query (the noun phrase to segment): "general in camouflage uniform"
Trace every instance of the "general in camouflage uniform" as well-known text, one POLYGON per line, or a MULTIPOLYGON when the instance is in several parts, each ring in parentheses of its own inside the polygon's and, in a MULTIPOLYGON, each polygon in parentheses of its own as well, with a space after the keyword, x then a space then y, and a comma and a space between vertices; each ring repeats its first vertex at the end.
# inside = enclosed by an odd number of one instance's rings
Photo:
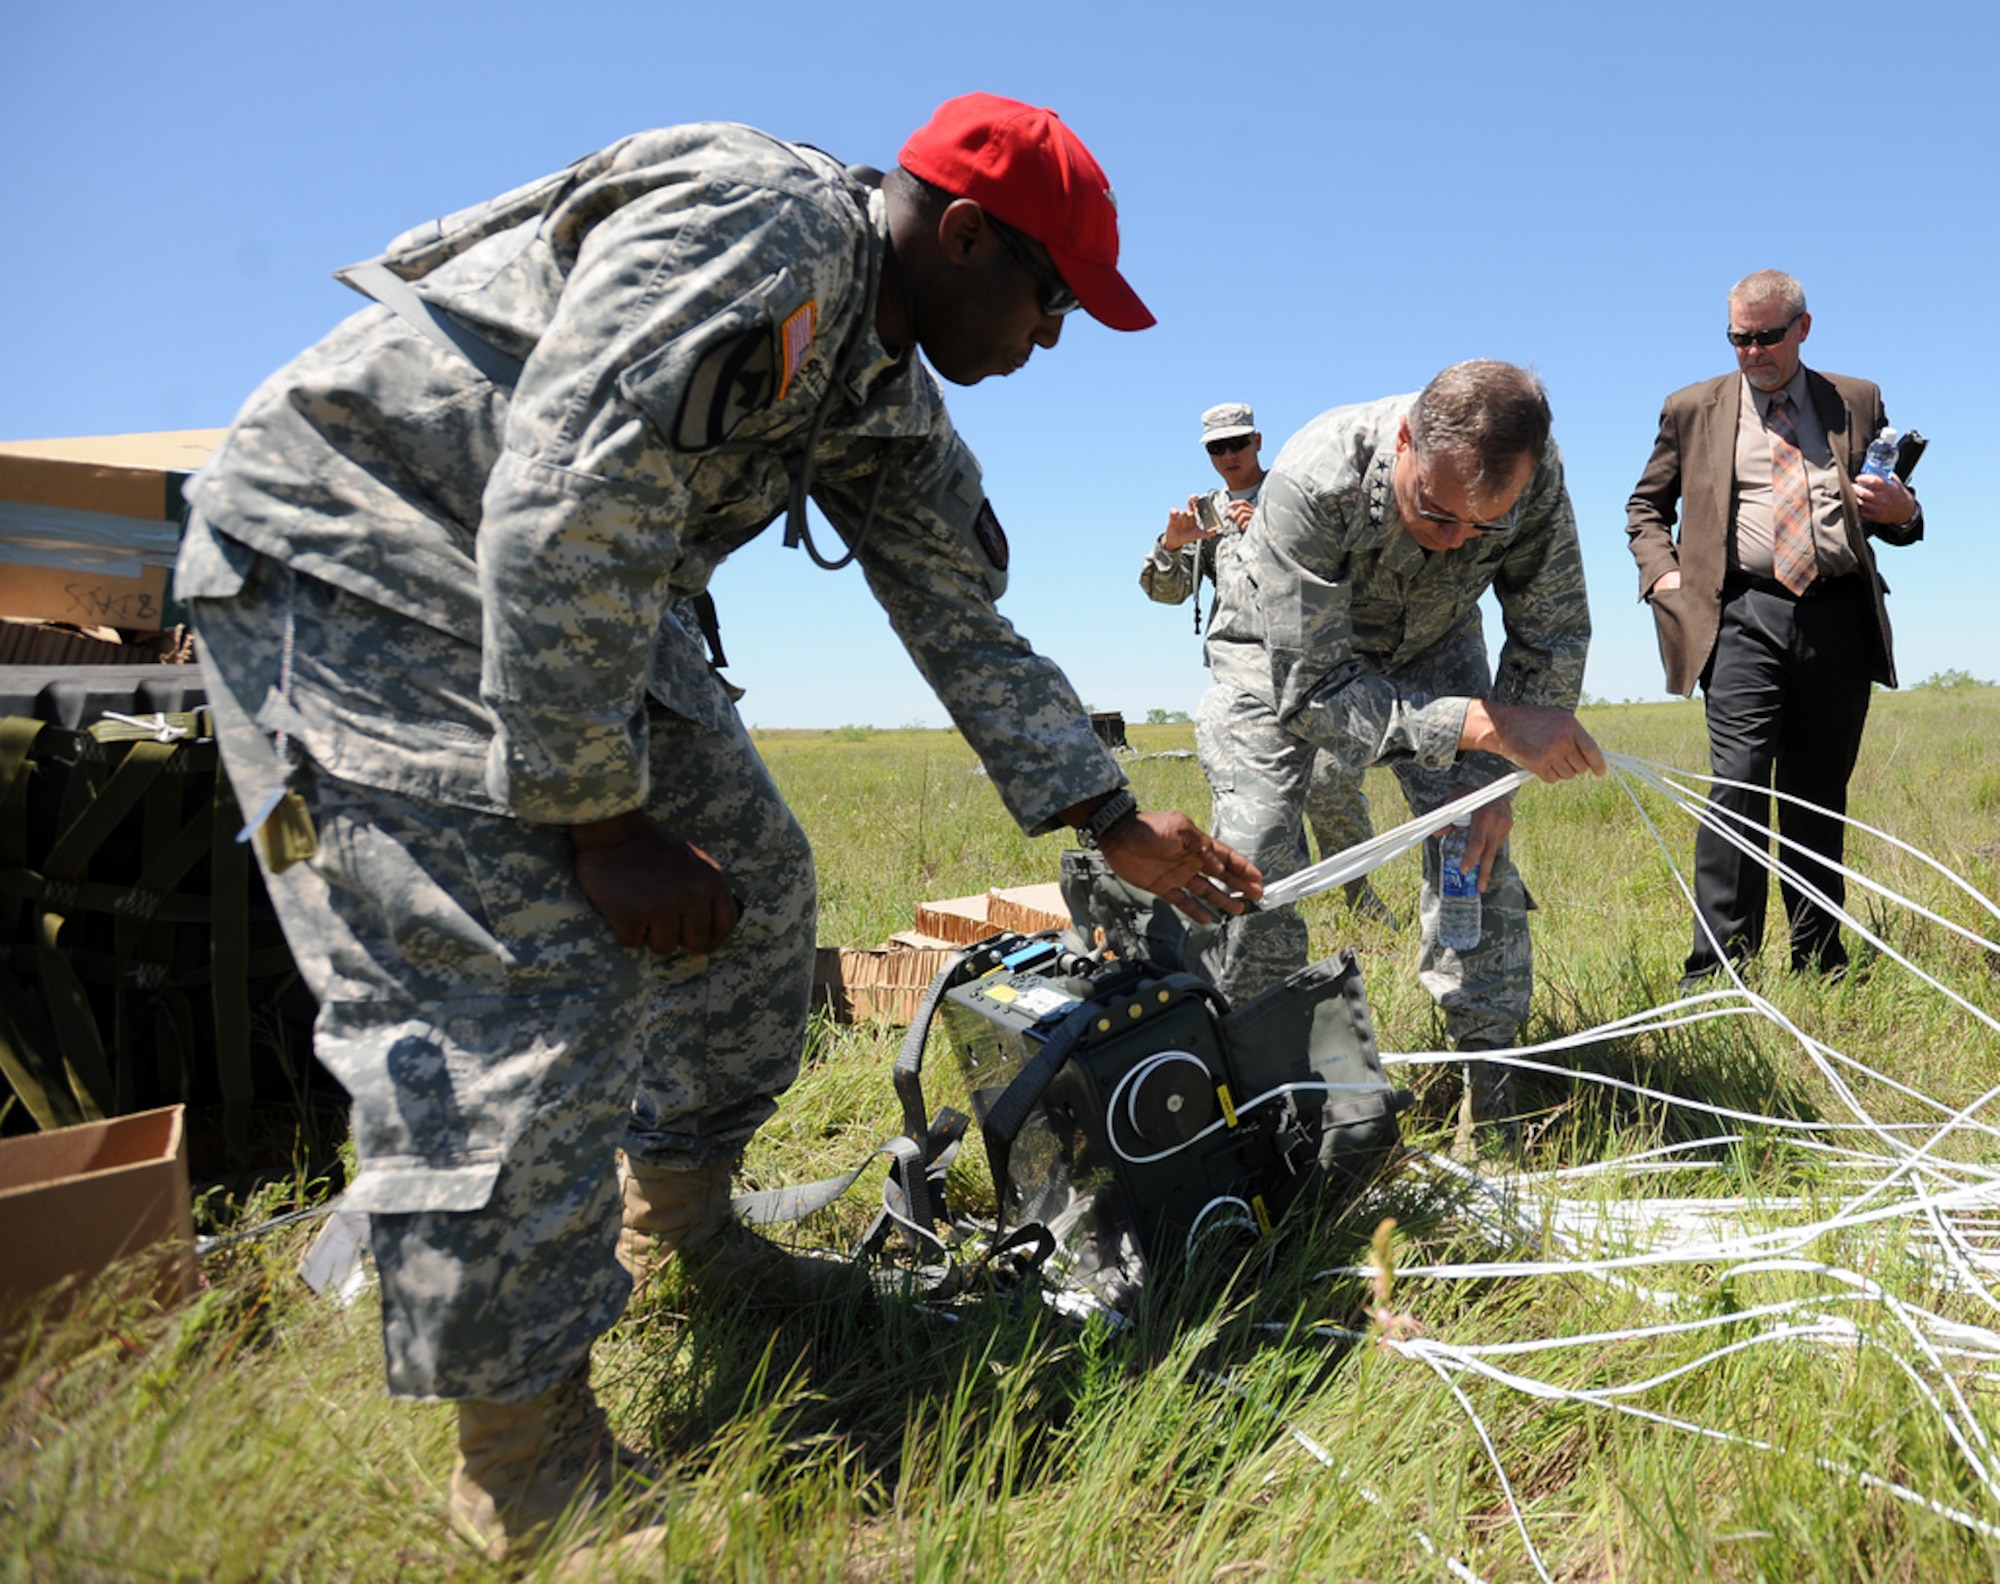
MULTIPOLYGON (((1143 560, 1138 581, 1150 600, 1165 604, 1194 603, 1194 630, 1201 631, 1200 588, 1205 578, 1215 589, 1209 623, 1233 586, 1244 531, 1250 523, 1266 472, 1261 462, 1261 438, 1251 406, 1224 402, 1202 414, 1202 443, 1223 485, 1206 493, 1211 528, 1196 518, 1200 496, 1190 496, 1186 508, 1169 511, 1167 526, 1143 560)), ((1374 833, 1366 794, 1359 779, 1343 773, 1336 759, 1324 754, 1315 759, 1306 794, 1305 817, 1324 859, 1371 839, 1374 833)), ((1397 928, 1395 917, 1364 875, 1343 887, 1349 905, 1365 916, 1397 928)))
POLYGON ((320 1008, 318 1050, 351 1094, 358 1166, 346 1203, 371 1215, 392 1391, 461 1401, 454 1515, 496 1550, 530 1545, 579 1488, 608 1479, 586 1374, 589 1349, 627 1302, 615 1146, 628 1156, 625 1216, 679 1246, 726 1241, 729 1167, 797 1072, 816 936, 812 858, 682 612, 724 558, 809 497, 834 525, 899 635, 1028 833, 1087 823, 1116 870, 1201 915, 1256 873, 1177 814, 1136 815, 1070 684, 999 615, 1008 543, 928 369, 962 384, 1017 370, 1079 303, 1117 329, 1153 322, 1117 269, 1117 222, 1103 172, 1052 112, 973 94, 943 106, 886 178, 738 125, 697 125, 639 134, 501 199, 410 232, 348 277, 377 300, 262 385, 196 486, 177 590, 195 612, 229 774, 246 811, 293 792, 278 821, 316 829, 317 853, 270 876, 273 897, 320 1008))
MULTIPOLYGON (((1370 764, 1390 765, 1413 812, 1434 808, 1505 773, 1502 755, 1551 779, 1604 766, 1595 746, 1570 713, 1581 687, 1590 627, 1575 526, 1539 383, 1511 365, 1473 362, 1444 371, 1423 392, 1325 412, 1287 442, 1265 481, 1257 515, 1237 561, 1241 592, 1222 601, 1208 638, 1213 683, 1197 714, 1197 747, 1215 796, 1215 827, 1275 878, 1305 863, 1301 813, 1314 756, 1324 754, 1356 781, 1370 764), (1498 676, 1490 676, 1477 601, 1492 587, 1507 626, 1498 676)), ((1509 1046, 1528 1009, 1533 974, 1522 883, 1504 848, 1512 816, 1503 800, 1476 815, 1471 851, 1481 864, 1483 932, 1479 948, 1461 955, 1437 944, 1438 843, 1425 844, 1420 974, 1443 1009, 1455 1049, 1509 1046)), ((1223 991, 1238 1000, 1281 980, 1308 960, 1307 927, 1292 908, 1233 918, 1219 934, 1209 962, 1223 991)))

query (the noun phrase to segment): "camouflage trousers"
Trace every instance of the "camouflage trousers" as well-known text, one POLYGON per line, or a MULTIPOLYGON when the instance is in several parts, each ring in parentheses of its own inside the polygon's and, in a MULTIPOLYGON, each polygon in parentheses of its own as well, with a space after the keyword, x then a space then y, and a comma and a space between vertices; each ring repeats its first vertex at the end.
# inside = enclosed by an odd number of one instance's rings
MULTIPOLYGON (((1227 684, 1217 683, 1205 694, 1196 716, 1197 749, 1214 797, 1212 832, 1256 862, 1268 881, 1293 873, 1307 863, 1303 817, 1315 759, 1324 749, 1286 730, 1270 707, 1227 684)), ((1439 844, 1434 836, 1423 843, 1419 980, 1444 1012, 1448 1037, 1455 1050, 1511 1046, 1530 1006, 1533 973, 1525 886, 1503 845, 1482 900, 1482 938, 1476 950, 1460 954, 1437 943, 1439 844)), ((1233 918, 1218 932, 1203 965, 1232 1003, 1240 1003, 1307 964, 1310 953, 1307 926, 1293 906, 1233 918)), ((1391 765, 1413 815, 1437 807, 1468 790, 1461 766, 1437 771, 1406 760, 1391 765)), ((1481 677, 1477 686, 1456 685, 1428 687, 1434 695, 1482 695, 1489 684, 1481 677)), ((1326 751, 1356 785, 1367 765, 1344 762, 1326 751)))
MULTIPOLYGON (((301 972, 320 1002, 315 1049, 351 1096, 358 1168, 347 1203, 369 1214, 381 1287, 388 1384, 398 1396, 526 1401, 564 1378, 623 1310, 630 1282, 614 1257, 621 1212, 614 1149, 667 1165, 697 1165, 737 1154, 797 1073, 810 988, 817 894, 808 844, 732 710, 723 731, 657 713, 650 721, 651 815, 720 862, 743 912, 732 939, 704 961, 622 947, 576 885, 568 832, 327 774, 307 757, 292 776, 318 831, 318 855, 266 880, 301 972)), ((261 561, 238 598, 196 603, 204 667, 225 765, 245 809, 277 784, 271 737, 255 718, 276 678, 283 600, 296 604, 299 645, 333 643, 319 654, 389 653, 415 624, 261 561), (337 609, 344 630, 323 626, 337 609)), ((477 696, 477 652, 461 644, 464 672, 452 681, 477 696)))
POLYGON ((1329 858, 1374 836, 1370 805, 1360 777, 1347 771, 1333 754, 1320 753, 1314 760, 1307 787, 1304 814, 1321 859, 1329 858))

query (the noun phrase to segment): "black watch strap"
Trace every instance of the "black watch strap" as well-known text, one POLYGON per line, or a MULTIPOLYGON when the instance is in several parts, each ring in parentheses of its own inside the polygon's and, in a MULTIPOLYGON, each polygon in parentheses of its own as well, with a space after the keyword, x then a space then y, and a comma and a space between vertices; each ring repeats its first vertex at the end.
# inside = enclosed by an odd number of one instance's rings
POLYGON ((1083 847, 1094 850, 1099 847, 1102 837, 1115 825, 1138 811, 1138 802, 1129 788, 1121 788, 1105 799, 1082 825, 1076 827, 1078 840, 1083 847))

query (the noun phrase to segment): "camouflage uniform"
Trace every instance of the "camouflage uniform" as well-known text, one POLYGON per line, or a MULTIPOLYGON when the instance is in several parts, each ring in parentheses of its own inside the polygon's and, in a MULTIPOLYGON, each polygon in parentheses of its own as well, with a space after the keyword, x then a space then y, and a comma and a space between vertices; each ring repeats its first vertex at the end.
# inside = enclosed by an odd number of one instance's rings
POLYGON ((407 1395, 525 1401, 564 1378, 623 1306, 613 1146, 665 1167, 708 1164, 739 1151, 797 1071, 810 979, 816 906, 810 854, 697 641, 672 611, 786 507, 796 480, 857 552, 871 590, 1025 831, 1054 829, 1060 809, 1123 784, 1067 681, 998 615, 1007 545, 932 377, 913 357, 891 358, 874 329, 887 214, 881 194, 825 156, 742 127, 707 124, 639 134, 539 183, 402 237, 383 259, 461 326, 525 361, 515 381, 486 379, 458 352, 379 306, 361 310, 255 393, 194 493, 177 592, 194 606, 230 774, 247 809, 279 781, 272 743, 282 730, 320 837, 318 856, 271 879, 290 941, 320 1004, 319 1049, 352 1095, 359 1170, 348 1194, 373 1217, 392 1389, 407 1395), (621 947, 575 883, 567 827, 639 808, 716 857, 743 909, 737 932, 706 961, 621 947))
MULTIPOLYGON (((1582 567, 1558 451, 1552 442, 1521 497, 1513 531, 1488 531, 1449 553, 1427 554, 1403 529, 1390 483, 1398 424, 1416 401, 1410 394, 1324 413, 1287 442, 1264 483, 1256 526, 1238 559, 1242 597, 1225 599, 1208 636, 1213 683, 1197 717, 1197 745, 1215 796, 1215 834, 1247 854, 1271 880, 1304 863, 1300 810, 1314 753, 1331 756, 1351 779, 1376 762, 1390 765, 1413 812, 1428 810, 1509 770, 1496 756, 1457 754, 1468 700, 1573 708, 1580 691, 1590 628, 1582 567), (1499 599, 1507 632, 1497 679, 1490 677, 1477 600, 1490 585, 1499 599)), ((1491 867, 1479 948, 1462 956, 1436 944, 1438 855, 1434 839, 1424 847, 1420 978, 1443 1008, 1454 1046, 1473 1049, 1511 1043, 1528 1007, 1533 980, 1524 887, 1504 848, 1491 867)), ((1293 908, 1234 919, 1221 933, 1211 964, 1231 997, 1253 994, 1307 961, 1307 930, 1293 908)))
MULTIPOLYGON (((1232 499, 1259 500, 1261 485, 1239 496, 1221 487, 1208 492, 1224 528, 1215 539, 1196 540, 1174 553, 1157 541, 1141 565, 1139 584, 1149 598, 1159 603, 1178 604, 1197 596, 1202 578, 1209 578, 1216 590, 1210 617, 1211 630, 1222 602, 1228 598, 1244 530, 1236 526, 1227 511, 1232 499)), ((1332 756, 1321 755, 1315 760, 1306 795, 1305 816, 1324 859, 1366 840, 1374 834, 1367 797, 1359 779, 1343 773, 1332 756)))

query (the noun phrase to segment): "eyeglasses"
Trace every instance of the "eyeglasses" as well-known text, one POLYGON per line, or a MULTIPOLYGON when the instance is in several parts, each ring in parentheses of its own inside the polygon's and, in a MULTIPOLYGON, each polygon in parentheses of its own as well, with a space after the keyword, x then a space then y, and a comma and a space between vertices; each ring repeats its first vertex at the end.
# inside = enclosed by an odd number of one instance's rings
POLYGON ((1739 349, 1751 346, 1770 348, 1783 341, 1798 321, 1797 316, 1781 327, 1756 331, 1739 331, 1732 329, 1726 331, 1727 338, 1731 345, 1739 349))
POLYGON ((1051 317, 1065 316, 1081 307, 1080 301, 1054 268, 1036 256, 1023 236, 988 212, 985 219, 1016 260, 1029 272, 1036 284, 1039 309, 1043 315, 1051 317))
POLYGON ((1239 452, 1249 446, 1254 438, 1253 434, 1206 442, 1206 453, 1212 457, 1239 452))
POLYGON ((1415 470, 1415 489, 1417 514, 1427 521, 1442 526, 1463 527, 1480 534, 1502 534, 1510 532, 1519 524, 1519 500, 1502 517, 1484 521, 1469 520, 1437 509, 1430 500, 1423 476, 1422 465, 1418 463, 1415 470))

